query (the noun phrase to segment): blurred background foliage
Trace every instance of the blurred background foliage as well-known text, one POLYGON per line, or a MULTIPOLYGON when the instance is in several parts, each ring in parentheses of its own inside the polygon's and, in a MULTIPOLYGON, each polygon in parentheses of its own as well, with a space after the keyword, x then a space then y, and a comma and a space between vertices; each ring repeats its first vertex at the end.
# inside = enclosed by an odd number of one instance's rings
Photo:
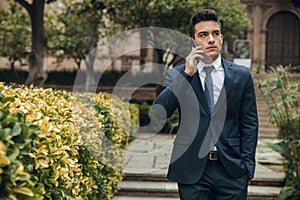
MULTIPOLYGON (((103 1, 97 0, 52 0, 46 1, 42 4, 35 0, 31 1, 21 0, 8 0, 9 7, 0 9, 1 16, 0 21, 0 56, 9 59, 10 65, 10 69, 14 71, 14 65, 34 65, 28 72, 27 79, 34 69, 41 69, 40 73, 47 73, 44 68, 43 62, 36 62, 30 63, 28 57, 33 52, 40 53, 34 47, 33 43, 37 40, 40 51, 45 51, 41 57, 30 57, 38 60, 48 56, 56 58, 57 66, 65 59, 71 59, 79 69, 82 63, 87 62, 86 58, 92 49, 96 47, 98 41, 129 29, 145 27, 162 27, 178 31, 184 34, 188 34, 188 25, 191 15, 204 8, 211 8, 217 11, 222 22, 222 29, 225 39, 229 43, 236 39, 245 37, 245 32, 250 23, 244 11, 245 7, 239 0, 213 0, 209 1, 201 0, 137 0, 118 1, 112 0, 103 1), (42 41, 33 34, 33 27, 40 27, 40 32, 44 33, 42 41), (34 9, 39 10, 46 10, 42 13, 32 12, 34 9), (35 18, 42 18, 43 20, 36 22, 35 18), (36 23, 43 23, 33 26, 31 26, 36 23)), ((156 51, 158 54, 156 63, 162 63, 163 52, 156 51)), ((38 84, 48 80, 37 80, 37 82, 31 82, 27 80, 26 84, 38 84)), ((93 64, 87 63, 92 68, 87 71, 87 76, 93 72, 93 64)), ((143 64, 143 54, 141 51, 141 64, 143 64)), ((94 81, 87 78, 91 83, 94 81)), ((149 36, 142 36, 143 39, 149 36)), ((34 74, 35 77, 40 74, 34 74)))

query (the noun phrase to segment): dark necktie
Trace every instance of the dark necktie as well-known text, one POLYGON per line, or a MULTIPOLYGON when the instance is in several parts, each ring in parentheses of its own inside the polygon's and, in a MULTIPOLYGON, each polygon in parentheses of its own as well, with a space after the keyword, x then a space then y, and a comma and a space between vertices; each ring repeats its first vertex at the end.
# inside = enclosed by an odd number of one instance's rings
POLYGON ((213 66, 207 66, 202 69, 206 72, 205 83, 205 96, 207 100, 209 109, 211 111, 213 110, 214 102, 213 85, 212 76, 211 78, 211 73, 213 69, 213 66))

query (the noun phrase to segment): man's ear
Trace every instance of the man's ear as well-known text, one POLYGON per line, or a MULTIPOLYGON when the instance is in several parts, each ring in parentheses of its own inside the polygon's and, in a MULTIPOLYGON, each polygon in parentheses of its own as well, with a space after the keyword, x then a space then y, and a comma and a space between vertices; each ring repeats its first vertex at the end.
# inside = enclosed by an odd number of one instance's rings
POLYGON ((224 37, 222 33, 221 36, 221 40, 222 38, 221 43, 222 46, 223 42, 224 37))

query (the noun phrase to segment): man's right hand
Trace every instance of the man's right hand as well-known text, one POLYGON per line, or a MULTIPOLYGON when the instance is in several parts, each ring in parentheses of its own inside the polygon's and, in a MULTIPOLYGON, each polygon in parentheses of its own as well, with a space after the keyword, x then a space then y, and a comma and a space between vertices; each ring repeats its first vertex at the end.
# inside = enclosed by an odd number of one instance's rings
POLYGON ((190 53, 186 58, 185 65, 185 73, 189 75, 190 76, 194 75, 197 71, 197 67, 199 60, 203 58, 204 57, 200 55, 204 53, 204 50, 199 46, 195 47, 192 47, 192 49, 190 53))

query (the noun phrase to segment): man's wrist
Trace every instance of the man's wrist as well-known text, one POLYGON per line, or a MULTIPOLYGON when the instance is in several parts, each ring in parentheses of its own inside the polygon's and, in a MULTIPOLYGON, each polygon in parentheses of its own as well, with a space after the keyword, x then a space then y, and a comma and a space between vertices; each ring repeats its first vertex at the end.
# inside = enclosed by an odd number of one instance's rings
POLYGON ((182 74, 182 71, 181 73, 188 82, 190 82, 192 79, 193 74, 191 75, 184 70, 182 74))
POLYGON ((186 75, 190 76, 190 77, 194 75, 195 73, 196 72, 192 71, 185 69, 184 71, 186 75))

